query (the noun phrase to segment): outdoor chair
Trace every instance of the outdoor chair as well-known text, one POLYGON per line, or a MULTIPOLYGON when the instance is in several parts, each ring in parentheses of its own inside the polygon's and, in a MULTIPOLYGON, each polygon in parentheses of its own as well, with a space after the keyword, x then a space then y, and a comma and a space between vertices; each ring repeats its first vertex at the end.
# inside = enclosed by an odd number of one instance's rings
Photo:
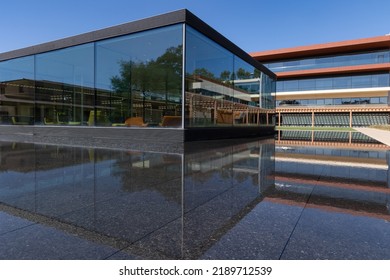
POLYGON ((116 126, 121 126, 134 127, 132 126, 139 127, 144 127, 148 126, 148 124, 144 122, 142 117, 130 117, 126 119, 124 123, 113 123, 112 126, 118 127, 116 126))
POLYGON ((181 127, 182 125, 182 120, 181 116, 163 116, 162 122, 160 124, 161 127, 181 127))

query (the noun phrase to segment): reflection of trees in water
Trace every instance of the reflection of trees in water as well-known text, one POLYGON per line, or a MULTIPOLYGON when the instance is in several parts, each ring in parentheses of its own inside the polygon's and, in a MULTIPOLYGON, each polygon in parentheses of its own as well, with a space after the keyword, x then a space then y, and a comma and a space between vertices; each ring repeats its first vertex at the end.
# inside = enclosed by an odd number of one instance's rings
POLYGON ((179 156, 166 154, 162 155, 155 155, 151 156, 147 154, 139 153, 135 153, 122 160, 115 161, 115 169, 120 171, 114 174, 120 178, 122 185, 122 190, 128 192, 133 192, 152 191, 157 192, 164 196, 168 201, 172 201, 180 204, 182 199, 181 192, 182 188, 181 183, 182 170, 181 165, 181 159, 179 156))

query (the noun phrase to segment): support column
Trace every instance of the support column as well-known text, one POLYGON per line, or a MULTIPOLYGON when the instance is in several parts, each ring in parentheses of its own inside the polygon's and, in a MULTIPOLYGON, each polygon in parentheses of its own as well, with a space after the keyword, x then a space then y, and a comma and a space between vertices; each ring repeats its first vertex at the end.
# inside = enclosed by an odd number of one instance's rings
POLYGON ((349 123, 349 127, 352 128, 352 109, 350 112, 349 123))
POLYGON ((281 124, 281 112, 278 112, 278 125, 280 128, 281 124))
POLYGON ((189 113, 188 118, 189 116, 189 122, 190 126, 192 126, 193 120, 193 100, 194 96, 192 95, 190 95, 189 98, 189 107, 188 109, 189 113))
POLYGON ((218 114, 217 107, 218 109, 217 103, 218 102, 214 100, 213 102, 214 102, 214 124, 215 125, 217 124, 218 114))
POLYGON ((312 127, 314 127, 315 121, 314 110, 312 113, 312 127))
POLYGON ((390 152, 389 149, 386 153, 386 155, 387 163, 389 167, 387 171, 387 187, 390 188, 390 152))

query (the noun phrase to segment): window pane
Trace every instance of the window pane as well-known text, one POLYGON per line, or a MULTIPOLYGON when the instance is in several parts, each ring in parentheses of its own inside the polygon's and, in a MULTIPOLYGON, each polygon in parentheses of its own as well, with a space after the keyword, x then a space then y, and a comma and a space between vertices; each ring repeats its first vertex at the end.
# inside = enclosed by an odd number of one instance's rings
POLYGON ((35 95, 34 70, 34 59, 33 55, 28 57, 13 59, 8 61, 0 62, 0 124, 33 124, 34 120, 34 107, 33 103, 35 95))
POLYGON ((356 88, 371 87, 371 76, 367 75, 368 76, 353 76, 352 79, 352 88, 356 88))
POLYGON ((349 98, 342 98, 341 101, 343 105, 347 105, 351 104, 351 99, 349 98))
POLYGON ((59 50, 36 55, 36 105, 41 108, 35 112, 36 123, 47 124, 80 125, 86 124, 89 112, 93 109, 94 101, 94 52, 93 43, 59 50))
POLYGON ((284 81, 277 81, 276 84, 276 92, 283 92, 284 90, 284 81))
POLYGON ((182 47, 182 24, 156 29, 106 40, 96 43, 96 74, 97 96, 96 118, 91 120, 98 125, 104 125, 108 122, 115 126, 141 126, 181 127, 182 95, 182 62, 183 56, 182 47))
POLYGON ((197 126, 228 125, 233 125, 233 116, 232 105, 234 101, 234 81, 237 77, 234 67, 234 58, 233 54, 195 30, 186 25, 186 88, 188 103, 186 107, 188 109, 186 121, 186 126, 192 127, 197 126), (209 102, 212 106, 201 106, 201 104, 208 104, 209 102))
POLYGON ((197 31, 186 25, 186 99, 186 117, 185 124, 187 127, 222 126, 227 126, 240 125, 245 126, 257 124, 262 124, 267 122, 266 114, 258 108, 274 108, 275 105, 274 96, 270 93, 275 92, 275 81, 250 64, 243 60, 197 31))
POLYGON ((333 105, 333 99, 325 99, 325 105, 333 105))
POLYGON ((287 80, 285 81, 284 82, 284 91, 288 92, 289 91, 298 91, 299 89, 299 85, 298 80, 287 80))
POLYGON ((372 76, 372 87, 385 87, 389 86, 389 74, 377 74, 372 76))
POLYGON ((333 88, 335 89, 350 88, 351 86, 351 77, 338 77, 333 79, 333 88))
POLYGON ((327 89, 331 89, 333 84, 331 78, 318 78, 320 79, 316 79, 316 89, 319 90, 327 89))
POLYGON ((342 100, 338 98, 336 99, 334 99, 334 105, 341 105, 342 104, 342 100))
POLYGON ((315 89, 316 82, 315 79, 302 79, 304 80, 299 80, 299 89, 302 90, 311 90, 315 89))

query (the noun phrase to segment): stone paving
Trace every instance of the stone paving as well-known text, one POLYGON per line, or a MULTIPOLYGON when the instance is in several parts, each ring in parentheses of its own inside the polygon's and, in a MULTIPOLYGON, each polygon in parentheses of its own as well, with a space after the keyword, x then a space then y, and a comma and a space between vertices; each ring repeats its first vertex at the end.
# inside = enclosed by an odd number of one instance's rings
POLYGON ((0 260, 45 259, 235 259, 390 259, 390 172, 388 168, 390 161, 390 150, 375 150, 295 146, 285 149, 274 145, 272 141, 241 142, 232 145, 222 142, 193 143, 187 146, 185 154, 172 154, 140 151, 89 148, 21 143, 0 143, 1 158, 0 173, 0 260))
POLYGON ((378 129, 363 127, 361 128, 354 128, 355 130, 360 132, 370 137, 387 145, 388 145, 390 149, 390 131, 389 131, 378 129))

